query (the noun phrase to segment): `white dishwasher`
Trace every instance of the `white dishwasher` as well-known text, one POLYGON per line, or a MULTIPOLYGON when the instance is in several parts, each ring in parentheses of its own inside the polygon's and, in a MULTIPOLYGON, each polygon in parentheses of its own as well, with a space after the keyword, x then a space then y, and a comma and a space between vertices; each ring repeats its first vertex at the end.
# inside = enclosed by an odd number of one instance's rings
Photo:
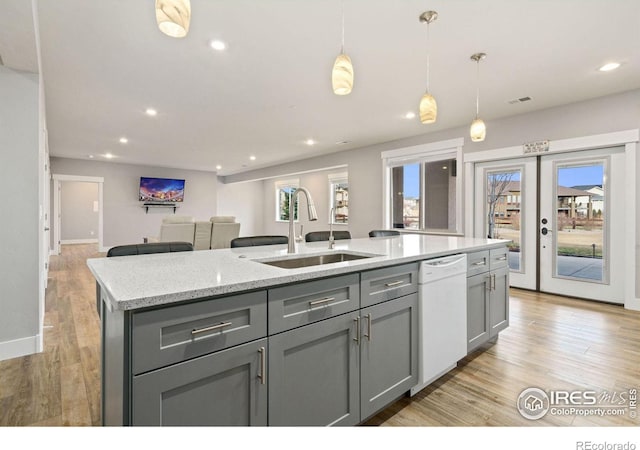
POLYGON ((409 391, 412 396, 436 379, 455 367, 457 362, 467 355, 467 319, 466 306, 467 284, 466 280, 467 266, 467 254, 458 254, 421 262, 419 270, 419 324, 418 328, 419 336, 419 367, 418 384, 409 391))

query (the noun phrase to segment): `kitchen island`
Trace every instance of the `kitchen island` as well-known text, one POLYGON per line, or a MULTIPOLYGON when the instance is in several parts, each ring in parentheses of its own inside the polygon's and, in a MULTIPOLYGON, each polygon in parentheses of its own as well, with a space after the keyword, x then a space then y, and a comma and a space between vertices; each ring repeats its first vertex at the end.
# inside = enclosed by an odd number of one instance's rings
POLYGON ((398 236, 335 241, 335 249, 328 249, 328 242, 299 243, 295 254, 288 254, 285 245, 91 259, 87 263, 97 282, 102 324, 102 416, 104 425, 352 425, 360 423, 408 391, 416 384, 418 363, 418 299, 417 277, 419 261, 460 253, 468 253, 471 275, 482 278, 484 284, 470 283, 468 302, 474 301, 467 313, 469 350, 478 346, 508 326, 508 277, 505 240, 406 234, 398 236), (493 295, 487 295, 498 285, 502 287, 493 295), (503 274, 498 284, 495 273, 503 274), (345 261, 326 262, 332 258, 345 261))

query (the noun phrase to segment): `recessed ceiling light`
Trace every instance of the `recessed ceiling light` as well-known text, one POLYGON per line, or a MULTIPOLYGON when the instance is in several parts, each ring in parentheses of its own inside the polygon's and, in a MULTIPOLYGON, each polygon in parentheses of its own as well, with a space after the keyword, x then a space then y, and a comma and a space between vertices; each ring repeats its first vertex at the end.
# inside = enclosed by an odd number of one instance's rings
POLYGON ((103 155, 105 158, 110 159, 114 158, 114 155, 110 153, 107 153, 103 155))
POLYGON ((413 112, 408 112, 407 114, 406 112, 405 118, 408 119, 414 119, 416 116, 417 115, 413 112))
POLYGON ((308 139, 305 141, 306 145, 307 145, 311 146, 315 144, 316 142, 312 139, 308 139))
POLYGON ((215 166, 216 170, 218 170, 222 169, 222 166, 221 165, 217 165, 215 166))
POLYGON ((94 155, 88 155, 89 158, 92 159, 94 158, 94 155))
POLYGON ((128 138, 124 137, 121 137, 119 140, 120 143, 124 144, 128 143, 128 138))
POLYGON ((145 111, 146 114, 150 116, 156 116, 158 111, 152 108, 147 108, 145 111))
POLYGON ((212 40, 210 44, 211 48, 212 48, 215 50, 221 51, 226 49, 226 43, 220 40, 212 40))
POLYGON ((612 62, 613 63, 608 63, 599 68, 600 71, 605 71, 603 72, 611 71, 617 69, 620 65, 620 63, 612 62))
POLYGON ((251 155, 249 159, 253 161, 256 160, 256 156, 251 155))

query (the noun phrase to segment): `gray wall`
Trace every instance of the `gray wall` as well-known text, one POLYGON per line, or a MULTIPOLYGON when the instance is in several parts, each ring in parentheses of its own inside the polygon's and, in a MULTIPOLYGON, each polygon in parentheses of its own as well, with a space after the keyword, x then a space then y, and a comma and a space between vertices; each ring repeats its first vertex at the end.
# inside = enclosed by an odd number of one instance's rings
POLYGON ((39 75, 20 73, 0 66, 0 144, 0 178, 3 184, 2 202, 4 217, 0 222, 0 343, 38 335, 39 257, 39 179, 39 75))
POLYGON ((144 237, 158 237, 162 218, 174 212, 169 208, 150 208, 147 214, 138 199, 139 183, 140 176, 185 179, 185 198, 175 214, 192 216, 197 220, 207 220, 217 212, 216 197, 216 175, 212 172, 197 171, 105 162, 51 157, 51 174, 104 177, 103 194, 103 247, 108 248, 114 246, 135 243, 142 243, 144 237))
POLYGON ((236 221, 241 224, 240 229, 240 236, 248 236, 264 234, 264 204, 254 199, 261 199, 263 194, 263 185, 262 181, 252 182, 228 184, 217 183, 217 215, 226 216, 236 216, 236 221))
MULTIPOLYGON (((369 229, 382 227, 382 167, 380 153, 384 151, 461 137, 465 138, 464 153, 522 145, 522 143, 544 139, 557 140, 640 128, 640 90, 635 90, 535 112, 492 120, 485 117, 487 136, 484 142, 472 143, 468 137, 468 124, 455 128, 421 135, 414 137, 292 162, 243 173, 222 177, 223 184, 251 180, 258 180, 342 164, 349 166, 350 198, 350 231, 354 237, 364 237, 369 229)), ((265 230, 272 219, 270 205, 265 205, 265 230)), ((640 207, 636 219, 636 240, 640 243, 640 207)), ((636 297, 640 295, 640 275, 637 275, 636 297)), ((637 268, 640 267, 640 247, 636 250, 637 268)), ((640 174, 640 157, 637 167, 636 175, 640 174)), ((640 183, 638 183, 637 199, 640 199, 640 183)), ((458 167, 458 175, 463 175, 463 168, 458 167)))
POLYGON ((99 219, 98 209, 94 210, 94 202, 98 202, 98 183, 71 181, 65 181, 60 183, 61 190, 60 194, 61 206, 61 239, 63 242, 69 240, 81 240, 98 239, 98 227, 99 219))

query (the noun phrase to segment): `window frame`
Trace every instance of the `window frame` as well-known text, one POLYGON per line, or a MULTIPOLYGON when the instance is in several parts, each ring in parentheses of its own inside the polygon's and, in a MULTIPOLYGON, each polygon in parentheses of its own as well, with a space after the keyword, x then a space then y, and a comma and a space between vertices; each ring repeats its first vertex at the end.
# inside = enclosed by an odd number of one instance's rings
POLYGON ((464 137, 449 140, 390 150, 381 153, 383 172, 383 215, 382 222, 385 227, 391 228, 393 224, 392 209, 392 168, 411 164, 420 164, 420 204, 421 212, 419 229, 412 229, 411 232, 446 235, 464 235, 464 219, 463 215, 464 207, 463 158, 462 147, 464 143, 464 137), (425 208, 425 196, 424 169, 425 163, 440 161, 452 159, 456 160, 455 230, 426 229, 425 208))
MULTIPOLYGON (((297 177, 296 179, 279 180, 274 183, 275 189, 275 222, 280 223, 288 223, 290 219, 281 219, 280 198, 280 191, 287 188, 291 188, 296 189, 300 187, 300 181, 297 177)), ((298 222, 299 218, 295 214, 296 210, 294 207, 294 222, 298 222)), ((296 198, 296 202, 298 202, 300 198, 296 198)))
MULTIPOLYGON (((349 225, 349 216, 347 211, 347 218, 345 222, 337 222, 335 219, 337 207, 336 206, 336 193, 335 186, 339 184, 347 184, 347 192, 349 192, 348 187, 349 183, 348 176, 348 172, 344 172, 340 173, 328 174, 329 200, 329 224, 336 225, 349 225), (336 207, 333 214, 331 214, 331 208, 333 208, 336 207)), ((349 204, 349 200, 347 199, 347 203, 346 207, 348 212, 349 204)))

